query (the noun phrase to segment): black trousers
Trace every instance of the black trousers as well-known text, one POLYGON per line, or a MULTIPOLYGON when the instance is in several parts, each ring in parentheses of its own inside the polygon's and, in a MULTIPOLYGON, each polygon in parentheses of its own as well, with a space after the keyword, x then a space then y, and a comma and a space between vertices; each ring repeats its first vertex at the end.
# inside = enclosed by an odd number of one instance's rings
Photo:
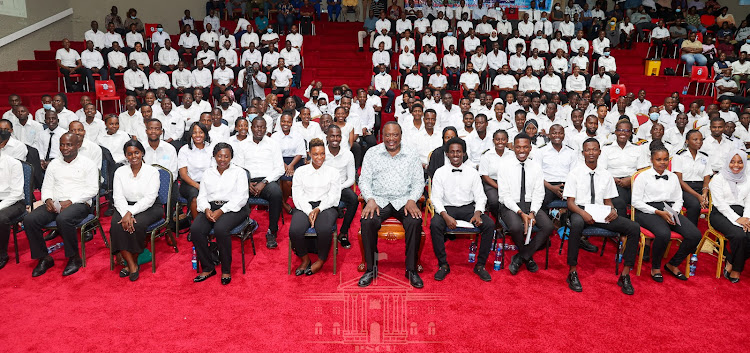
MULTIPOLYGON (((329 208, 320 212, 317 217, 313 226, 317 235, 316 239, 317 245, 316 246, 318 258, 323 261, 327 260, 333 238, 332 233, 336 224, 337 216, 337 212, 336 208, 329 208)), ((308 247, 305 237, 305 233, 311 226, 308 215, 296 208, 293 213, 290 225, 289 232, 290 241, 297 256, 302 257, 308 254, 308 247)))
POLYGON ((358 205, 358 197, 354 191, 350 188, 343 188, 341 194, 340 201, 344 203, 346 209, 340 230, 340 234, 343 236, 348 236, 349 229, 353 221, 357 211, 358 205))
POLYGON ((616 186, 618 193, 618 197, 616 197, 611 199, 612 203, 620 217, 629 218, 629 215, 627 214, 627 210, 631 202, 631 188, 625 188, 620 186, 616 186))
POLYGON ((191 185, 183 181, 180 185, 179 187, 179 191, 180 195, 181 196, 186 199, 189 203, 198 196, 199 192, 199 190, 191 185))
MULTIPOLYGON (((699 200, 694 196, 686 191, 683 191, 682 194, 683 194, 684 206, 686 209, 685 215, 691 222, 697 226, 700 217, 700 213, 702 208, 699 200)), ((696 182, 686 181, 686 183, 692 189, 699 194, 702 194, 703 182, 696 182)))
MULTIPOLYGON (((218 246, 222 274, 231 274, 232 251, 231 236, 230 232, 247 218, 249 213, 247 205, 240 210, 241 211, 224 213, 215 223, 210 221, 206 217, 204 212, 200 212, 190 227, 191 239, 195 248, 197 257, 204 272, 212 272, 215 268, 214 263, 212 262, 208 246, 209 238, 209 233, 213 229, 216 242, 218 246)), ((214 210, 221 208, 212 204, 211 209, 214 210)))
MULTIPOLYGON (((652 244, 652 269, 659 269, 661 266, 661 261, 664 253, 667 249, 669 244, 671 231, 677 232, 684 238, 677 251, 668 263, 673 266, 678 266, 684 261, 686 257, 695 252, 695 250, 702 237, 702 236, 696 225, 691 222, 683 215, 678 215, 681 225, 670 225, 662 218, 655 214, 646 214, 636 209, 635 219, 642 227, 647 229, 653 233, 655 238, 652 244)), ((662 211, 664 207, 663 202, 656 202, 648 204, 662 211)))
MULTIPOLYGON (((545 188, 545 196, 542 204, 542 208, 541 209, 546 213, 548 213, 549 208, 546 206, 553 201, 559 200, 563 200, 556 195, 556 194, 549 190, 550 189, 545 188)), ((551 185, 556 186, 563 184, 565 184, 561 182, 550 182, 551 185)))
MULTIPOLYGON (((446 238, 445 235, 447 228, 446 222, 441 215, 435 214, 431 220, 430 227, 433 249, 438 262, 438 266, 448 265, 445 247, 446 238)), ((481 240, 479 248, 478 258, 476 264, 478 266, 484 266, 488 258, 492 246, 494 229, 494 223, 489 216, 482 214, 481 217, 482 224, 478 227, 481 232, 481 240)), ((458 207, 448 206, 445 207, 446 213, 457 220, 470 221, 474 214, 475 208, 474 203, 458 207)))
MULTIPOLYGON (((639 243, 640 229, 639 224, 630 220, 629 218, 618 216, 616 219, 608 223, 595 223, 591 225, 627 236, 627 240, 623 256, 624 266, 634 267, 639 243)), ((570 232, 569 236, 567 262, 569 266, 576 266, 580 245, 583 230, 588 226, 584 221, 582 216, 577 213, 571 213, 569 217, 570 223, 570 232)))
POLYGON ((72 86, 72 80, 70 76, 72 74, 77 74, 83 76, 87 75, 86 74, 83 67, 79 67, 79 68, 72 70, 70 70, 66 68, 59 68, 60 73, 63 75, 65 84, 69 90, 72 86))
POLYGON ((421 235, 421 229, 422 219, 404 215, 404 207, 397 210, 390 204, 385 207, 380 209, 380 215, 374 214, 372 218, 361 220, 361 233, 367 267, 367 271, 372 271, 374 264, 374 256, 377 251, 378 233, 383 220, 393 217, 403 224, 405 231, 406 259, 406 270, 412 271, 416 271, 416 266, 417 256, 419 249, 419 238, 421 235))
POLYGON ((13 225, 12 220, 21 215, 25 210, 25 203, 21 200, 1 210, 0 211, 0 258, 7 256, 7 252, 11 228, 13 225))
POLYGON ((484 191, 487 198, 487 211, 494 215, 497 215, 499 211, 499 204, 500 206, 499 200, 498 189, 491 186, 483 182, 484 191))
MULTIPOLYGON (((281 214, 282 204, 282 192, 278 183, 276 182, 269 182, 264 188, 258 196, 250 196, 253 197, 259 197, 269 202, 269 228, 274 235, 278 232, 278 222, 281 214)), ((250 182, 261 182, 264 178, 252 178, 250 182)))
POLYGON ((78 238, 77 225, 91 213, 91 207, 83 202, 70 205, 59 213, 48 212, 45 205, 43 205, 35 209, 28 215, 24 218, 24 227, 29 243, 32 259, 41 259, 48 255, 46 244, 43 238, 43 227, 53 221, 57 221, 57 228, 62 237, 65 251, 65 256, 69 258, 79 255, 78 246, 78 238))
MULTIPOLYGON (((535 225, 539 230, 532 238, 528 245, 525 245, 526 232, 524 232, 523 221, 519 215, 504 206, 500 206, 500 216, 506 225, 511 236, 518 249, 518 253, 525 262, 531 259, 534 253, 544 247, 546 242, 554 230, 554 225, 545 212, 539 212, 535 214, 535 225)), ((522 211, 528 208, 521 207, 522 211)))
MULTIPOLYGON (((716 209, 710 214, 710 220, 712 227, 725 235, 729 239, 730 253, 726 254, 728 263, 732 264, 732 271, 742 272, 746 261, 750 255, 750 234, 744 231, 743 228, 735 225, 716 209)), ((744 206, 732 205, 731 207, 734 212, 741 216, 744 211, 744 206)))
POLYGON ((150 226, 164 217, 164 210, 161 204, 157 201, 154 205, 146 210, 134 216, 135 220, 134 226, 135 230, 133 234, 127 233, 119 223, 123 217, 117 209, 111 219, 110 237, 113 253, 118 253, 123 250, 130 252, 132 254, 140 254, 144 248, 144 242, 147 237, 146 229, 150 226))

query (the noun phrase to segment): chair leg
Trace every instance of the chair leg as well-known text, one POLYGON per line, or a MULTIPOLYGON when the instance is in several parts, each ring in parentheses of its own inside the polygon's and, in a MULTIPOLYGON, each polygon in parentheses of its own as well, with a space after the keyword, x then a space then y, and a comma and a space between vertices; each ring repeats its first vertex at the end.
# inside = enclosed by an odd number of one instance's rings
POLYGON ((151 234, 151 242, 152 262, 152 273, 155 273, 156 267, 155 262, 156 264, 155 256, 156 258, 155 239, 155 231, 152 231, 151 234))
POLYGON ((291 241, 289 241, 288 250, 288 270, 287 275, 290 275, 291 273, 291 269, 292 263, 291 256, 292 252, 291 241))
POLYGON ((724 241, 721 237, 717 237, 719 250, 717 261, 716 278, 720 278, 721 272, 721 267, 724 261, 724 241))
POLYGON ((605 237, 602 239, 604 240, 602 246, 600 254, 600 256, 604 256, 603 255, 605 251, 605 247, 607 242, 607 239, 609 238, 605 237))
POLYGON ((13 226, 13 237, 14 241, 15 257, 16 264, 20 263, 19 256, 18 242, 17 238, 18 226, 19 225, 15 224, 13 226))
POLYGON ((171 240, 173 245, 173 248, 176 254, 177 253, 180 251, 178 249, 175 235, 171 232, 171 229, 166 229, 167 235, 171 240))
POLYGON ((253 254, 254 256, 256 255, 256 251, 254 241, 254 234, 255 230, 256 230, 257 230, 257 225, 255 229, 254 230, 250 232, 250 238, 252 249, 253 254))
POLYGON ((549 249, 551 245, 551 238, 552 237, 548 238, 546 242, 545 253, 545 270, 549 269, 548 268, 549 262, 549 249))
POLYGON ((97 221, 97 225, 102 234, 102 237, 106 247, 110 249, 110 245, 102 226, 100 221, 97 221))
POLYGON ((79 229, 80 234, 81 252, 82 263, 82 267, 86 267, 86 261, 85 240, 85 226, 79 229))
POLYGON ((639 253, 637 265, 636 274, 638 276, 640 276, 643 259, 644 252, 645 246, 645 237, 642 232, 640 235, 639 249, 639 253))
POLYGON ((333 274, 336 275, 337 265, 338 241, 337 243, 338 233, 334 231, 333 236, 334 255, 333 258, 334 261, 333 266, 333 274))
POLYGON ((241 237, 241 253, 242 265, 242 269, 243 275, 246 274, 245 261, 245 247, 244 245, 245 239, 244 235, 242 239, 241 237))

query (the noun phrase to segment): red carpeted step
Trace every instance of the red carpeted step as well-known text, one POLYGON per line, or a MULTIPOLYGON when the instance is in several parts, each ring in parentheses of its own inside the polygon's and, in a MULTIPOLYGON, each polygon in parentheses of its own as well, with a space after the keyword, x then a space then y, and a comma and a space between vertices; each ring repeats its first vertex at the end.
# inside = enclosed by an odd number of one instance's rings
POLYGON ((14 93, 19 94, 39 92, 52 91, 57 89, 57 81, 26 81, 24 82, 17 82, 10 85, 0 85, 0 94, 9 94, 14 93))
MULTIPOLYGON (((81 41, 70 41, 70 48, 80 52, 86 49, 86 45, 85 42, 81 41)), ((50 48, 51 50, 55 51, 61 48, 63 48, 62 40, 58 41, 51 41, 49 42, 50 48)))
POLYGON ((34 56, 35 60, 55 60, 55 58, 56 52, 51 50, 35 50, 34 52, 34 56))
POLYGON ((57 66, 55 60, 18 60, 18 67, 19 71, 23 71, 42 70, 47 71, 52 70, 56 70, 57 66))
POLYGON ((12 71, 0 72, 0 82, 12 82, 35 81, 47 81, 51 80, 53 81, 57 79, 57 71, 51 70, 36 70, 32 71, 12 71))

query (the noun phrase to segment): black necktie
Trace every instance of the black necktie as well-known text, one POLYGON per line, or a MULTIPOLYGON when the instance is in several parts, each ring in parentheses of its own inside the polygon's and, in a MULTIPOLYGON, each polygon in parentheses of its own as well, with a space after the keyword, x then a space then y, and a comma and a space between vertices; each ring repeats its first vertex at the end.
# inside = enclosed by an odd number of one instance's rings
POLYGON ((50 159, 51 147, 52 147, 51 144, 54 136, 54 132, 52 131, 50 131, 50 137, 48 143, 48 148, 46 153, 45 160, 49 160, 50 159))
POLYGON ((655 175, 655 177, 657 180, 660 179, 668 180, 668 175, 655 175))
POLYGON ((595 185, 594 181, 595 173, 590 173, 590 184, 591 204, 595 204, 595 185))
POLYGON ((462 172, 462 170, 460 169, 452 169, 452 172, 462 172))
POLYGON ((519 164, 521 165, 521 169, 520 196, 520 203, 523 204, 527 201, 525 201, 526 188, 525 183, 526 179, 525 168, 523 161, 519 164))

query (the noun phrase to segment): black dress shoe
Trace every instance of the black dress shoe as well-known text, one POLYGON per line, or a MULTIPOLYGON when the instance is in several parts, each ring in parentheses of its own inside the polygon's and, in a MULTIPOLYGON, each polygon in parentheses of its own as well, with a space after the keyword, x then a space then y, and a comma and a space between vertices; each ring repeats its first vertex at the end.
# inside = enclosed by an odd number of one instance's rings
POLYGON ((617 283, 621 288, 622 292, 627 295, 633 295, 634 293, 634 289, 631 282, 630 277, 629 275, 624 275, 620 276, 617 283))
POLYGON ((365 51, 364 50, 364 48, 363 47, 359 47, 358 51, 361 52, 365 51))
POLYGON ((574 271, 569 273, 566 279, 566 281, 570 289, 576 292, 582 292, 582 286, 576 271, 574 271))
POLYGON ((511 262, 508 267, 509 271, 512 275, 516 275, 518 272, 520 268, 522 261, 519 254, 517 254, 512 256, 511 261, 511 262))
POLYGON ((87 242, 91 242, 89 241, 93 240, 93 230, 91 231, 87 231, 85 235, 84 241, 87 242))
POLYGON ((67 264, 62 274, 64 276, 68 276, 73 274, 77 272, 82 266, 82 262, 81 258, 77 255, 70 258, 69 259, 67 264))
POLYGON ((411 285, 415 288, 423 288, 423 282, 419 275, 418 275, 417 271, 412 271, 406 270, 405 275, 407 279, 409 279, 411 285))
POLYGON ((199 275, 194 278, 194 283, 196 283, 204 281, 209 278, 217 274, 216 270, 215 269, 212 271, 207 275, 199 275))
POLYGON ((587 238, 583 237, 581 237, 580 248, 581 249, 588 252, 594 253, 598 252, 598 247, 590 243, 587 238))
POLYGON ((231 283, 231 277, 222 277, 221 280, 221 284, 223 285, 227 285, 231 283))
POLYGON ((37 265, 33 270, 32 275, 32 277, 36 277, 40 276, 45 273, 48 269, 54 266, 54 261, 51 256, 47 256, 41 259, 40 259, 37 265))
POLYGON ((733 278, 730 276, 730 272, 725 269, 723 271, 723 276, 732 283, 738 283, 740 279, 739 278, 733 278))
POLYGON ((445 266, 440 266, 437 272, 435 273, 434 278, 436 281, 440 281, 444 280, 446 276, 450 273, 450 267, 447 265, 443 265, 445 266))
POLYGON ((129 279, 132 283, 133 282, 137 280, 138 280, 139 276, 139 266, 136 271, 129 274, 129 279))
POLYGON ((339 242, 343 248, 347 249, 351 248, 351 243, 346 235, 344 235, 338 239, 339 242))
POLYGON ((271 233, 269 229, 266 235, 266 245, 268 249, 273 249, 278 247, 278 244, 276 238, 277 238, 276 234, 271 233))
POLYGON ((122 269, 121 270, 119 273, 119 277, 122 278, 128 277, 130 274, 130 273, 127 267, 126 267, 122 269))
POLYGON ((0 269, 4 268, 7 264, 9 260, 9 256, 7 255, 3 255, 5 256, 0 256, 0 269))
POLYGON ((657 273, 655 274, 651 274, 651 278, 656 282, 658 283, 662 283, 663 281, 663 275, 661 273, 657 273))
POLYGON ((531 258, 526 262, 526 266, 529 272, 534 273, 538 271, 539 269, 539 268, 535 261, 531 258))
POLYGON ((370 285, 376 276, 375 271, 371 270, 364 273, 358 282, 358 286, 361 287, 366 287, 370 285))
POLYGON ((678 270, 678 271, 676 274, 670 270, 668 269, 667 265, 664 265, 664 269, 670 274, 678 279, 683 281, 687 281, 688 279, 683 273, 678 270))
POLYGON ((307 264, 309 265, 305 268, 297 268, 295 271, 295 276, 300 276, 306 273, 306 271, 310 269, 311 268, 311 264, 307 264))
POLYGON ((486 282, 492 281, 491 280, 491 276, 486 270, 484 266, 483 266, 478 265, 474 267, 473 272, 478 275, 480 279, 486 282))
POLYGON ((110 208, 103 212, 103 216, 108 217, 109 217, 113 216, 114 212, 114 208, 110 207, 110 208))
POLYGON ((53 230, 45 236, 44 235, 44 240, 45 242, 48 241, 55 239, 59 234, 57 231, 53 230))
POLYGON ((644 247, 643 262, 650 262, 651 258, 650 253, 651 255, 651 249, 649 245, 645 245, 644 247))

